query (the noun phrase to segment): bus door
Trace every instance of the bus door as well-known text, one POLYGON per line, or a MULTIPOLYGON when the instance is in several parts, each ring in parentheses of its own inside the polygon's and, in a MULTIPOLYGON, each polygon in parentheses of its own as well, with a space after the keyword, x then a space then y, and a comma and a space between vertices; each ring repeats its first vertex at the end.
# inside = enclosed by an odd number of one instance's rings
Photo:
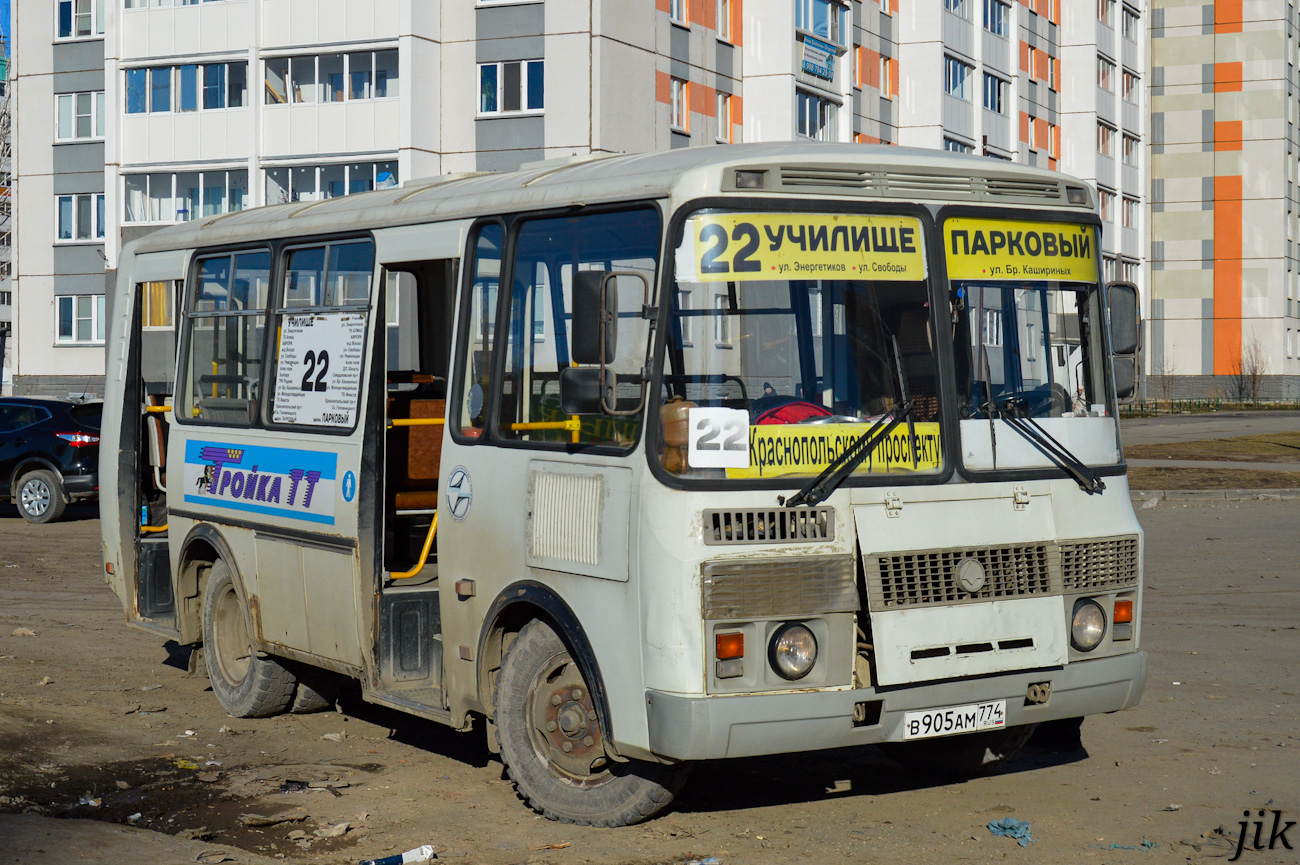
MULTIPOLYGON (((474 693, 477 666, 491 669, 497 658, 476 659, 480 628, 492 602, 505 587, 525 581, 541 585, 569 605, 595 644, 621 644, 638 632, 636 590, 629 585, 635 474, 627 456, 640 440, 642 381, 650 328, 642 313, 648 287, 654 284, 661 230, 659 211, 645 205, 571 215, 526 217, 515 221, 511 243, 504 224, 484 221, 472 232, 465 261, 449 431, 443 456, 445 491, 439 534, 443 540, 442 579, 462 590, 444 597, 443 629, 449 652, 447 667, 454 714, 457 694, 474 693), (611 283, 620 303, 616 354, 610 368, 621 382, 614 396, 621 416, 568 412, 562 398, 561 375, 574 366, 571 337, 575 275, 583 271, 619 272, 611 283), (513 261, 503 261, 502 249, 513 250, 513 261)), ((610 669, 609 680, 633 681, 632 670, 610 669)))
POLYGON ((439 579, 439 493, 447 471, 442 459, 458 261, 467 222, 390 229, 377 234, 384 279, 382 340, 377 338, 373 364, 384 363, 382 414, 382 460, 362 481, 379 487, 380 514, 375 530, 381 565, 371 598, 377 598, 378 627, 373 646, 382 692, 408 709, 442 709, 441 583, 439 579))
POLYGON ((108 358, 108 374, 124 398, 106 403, 102 430, 111 432, 116 448, 101 453, 101 488, 116 491, 117 497, 101 497, 101 518, 117 527, 111 536, 121 544, 117 556, 105 549, 105 560, 120 562, 110 580, 135 622, 172 635, 175 631, 175 600, 172 581, 174 563, 167 530, 167 443, 171 427, 169 411, 174 388, 177 311, 188 255, 184 250, 128 257, 129 267, 122 272, 112 303, 109 345, 119 349, 108 358))

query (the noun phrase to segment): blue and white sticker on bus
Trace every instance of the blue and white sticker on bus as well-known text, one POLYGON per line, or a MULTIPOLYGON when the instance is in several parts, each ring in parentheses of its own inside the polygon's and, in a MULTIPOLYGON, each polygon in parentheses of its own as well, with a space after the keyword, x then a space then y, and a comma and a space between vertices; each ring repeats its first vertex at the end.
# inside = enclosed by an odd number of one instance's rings
POLYGON ((335 523, 335 507, 337 455, 329 452, 196 440, 186 442, 184 470, 184 500, 189 503, 331 525, 335 523))

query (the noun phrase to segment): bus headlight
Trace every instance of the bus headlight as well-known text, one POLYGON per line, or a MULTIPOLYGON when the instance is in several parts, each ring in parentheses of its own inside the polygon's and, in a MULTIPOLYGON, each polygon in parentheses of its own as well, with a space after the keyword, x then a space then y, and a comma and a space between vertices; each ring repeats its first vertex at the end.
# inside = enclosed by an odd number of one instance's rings
POLYGON ((769 645, 769 661, 773 669, 782 677, 788 680, 801 679, 809 673, 815 664, 817 655, 817 642, 815 636, 806 626, 796 623, 785 623, 773 635, 769 645))
POLYGON ((1106 629, 1106 617, 1100 605, 1095 600, 1086 599, 1075 602, 1073 612, 1071 634, 1072 645, 1079 651, 1086 652, 1095 649, 1101 641, 1106 629))

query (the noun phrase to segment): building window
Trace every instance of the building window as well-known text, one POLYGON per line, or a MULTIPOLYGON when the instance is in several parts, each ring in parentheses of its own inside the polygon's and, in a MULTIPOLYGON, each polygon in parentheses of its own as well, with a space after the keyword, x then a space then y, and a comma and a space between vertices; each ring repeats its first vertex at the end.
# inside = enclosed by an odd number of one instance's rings
POLYGON ((717 38, 727 42, 731 42, 731 0, 717 0, 716 15, 716 30, 717 38))
POLYGON ((796 28, 810 32, 821 38, 839 45, 844 45, 848 34, 847 18, 847 8, 837 2, 830 0, 795 0, 796 28))
POLYGON ((718 348, 732 348, 730 329, 729 298, 724 294, 716 294, 713 299, 714 344, 718 348))
POLYGON ((544 73, 542 60, 530 60, 483 64, 479 65, 480 93, 479 115, 489 115, 544 110, 544 73))
POLYGON ((105 340, 105 295, 66 295, 56 297, 56 344, 102 344, 105 340))
MULTIPOLYGON (((1105 222, 1111 222, 1113 219, 1114 201, 1116 196, 1114 192, 1102 188, 1098 188, 1100 211, 1100 217, 1105 222)), ((1113 279, 1113 275, 1107 278, 1113 279)))
POLYGON ((950 152, 968 154, 973 152, 973 146, 949 137, 945 137, 943 141, 943 149, 950 152))
POLYGON ((891 57, 880 56, 880 90, 882 98, 893 99, 894 94, 893 89, 893 62, 891 57))
POLYGON ((339 53, 314 56, 276 57, 265 60, 264 104, 337 102, 396 97, 398 93, 398 51, 388 51, 339 53))
POLYGON ((0 291, 0 306, 12 306, 12 291, 4 290, 6 291, 0 291))
POLYGON ((56 95, 56 141, 72 141, 103 138, 105 119, 103 91, 62 94, 56 95))
POLYGON ((1124 134, 1122 144, 1122 160, 1124 165, 1137 168, 1140 148, 1140 139, 1132 135, 1124 134))
POLYGON ((998 77, 984 72, 983 107, 998 114, 1005 114, 1008 88, 1008 82, 998 77))
POLYGON ((204 217, 239 211, 247 207, 248 177, 246 170, 207 170, 173 173, 124 175, 125 204, 124 223, 164 223, 183 222, 204 217))
POLYGON ((104 214, 105 197, 104 193, 89 193, 57 196, 57 229, 56 242, 80 242, 102 240, 104 236, 105 212, 104 214))
POLYGON ((1128 196, 1124 196, 1122 202, 1122 225, 1126 228, 1137 228, 1138 224, 1138 211, 1139 203, 1138 199, 1128 196))
POLYGON ((683 26, 689 26, 688 17, 688 10, 687 6, 688 0, 670 0, 670 21, 683 26))
POLYGON ((226 108, 241 108, 247 105, 247 63, 192 64, 125 69, 126 114, 185 112, 226 108))
POLYGON ((1126 5, 1122 10, 1122 35, 1126 40, 1137 42, 1137 34, 1139 17, 1138 12, 1126 5))
POLYGON ((1008 25, 1011 13, 1010 5, 999 0, 983 0, 983 25, 987 31, 1001 37, 1006 37, 1008 32, 1008 25))
POLYGON ((142 328, 147 329, 170 329, 174 327, 174 314, 176 302, 181 293, 182 281, 158 281, 137 284, 137 292, 141 295, 143 304, 142 317, 142 328))
POLYGON ((670 126, 673 130, 689 134, 689 82, 673 77, 670 82, 670 126))
POLYGON ((838 141, 837 122, 839 105, 829 100, 803 91, 797 91, 797 118, 796 131, 799 136, 822 141, 838 141))
POLYGON ((721 143, 732 143, 732 96, 719 90, 716 95, 716 107, 717 129, 716 140, 721 143))
POLYGON ((1115 0, 1097 0, 1097 13, 1099 22, 1104 25, 1109 26, 1113 26, 1115 0))
POLYGON ((104 36, 104 8, 107 0, 57 0, 57 38, 64 39, 94 38, 104 36))
POLYGON ((1115 64, 1111 61, 1104 57, 1099 55, 1097 58, 1097 86, 1101 89, 1107 92, 1113 92, 1113 80, 1115 69, 1115 64))
POLYGON ((949 12, 963 19, 969 19, 969 4, 970 0, 944 0, 944 8, 949 12))
POLYGON ((945 70, 945 93, 960 99, 970 101, 969 84, 969 79, 973 71, 972 67, 950 56, 945 56, 944 60, 945 70))
POLYGON ((1097 132, 1097 150, 1099 154, 1106 156, 1112 156, 1112 139, 1115 133, 1115 129, 1104 123, 1098 123, 1097 132))
POLYGON ((322 200, 370 190, 396 187, 399 181, 396 162, 347 163, 269 168, 265 171, 266 204, 322 200))
POLYGON ((1122 74, 1122 98, 1127 102, 1133 104, 1137 104, 1138 100, 1138 93, 1140 82, 1140 77, 1135 73, 1125 69, 1122 74))

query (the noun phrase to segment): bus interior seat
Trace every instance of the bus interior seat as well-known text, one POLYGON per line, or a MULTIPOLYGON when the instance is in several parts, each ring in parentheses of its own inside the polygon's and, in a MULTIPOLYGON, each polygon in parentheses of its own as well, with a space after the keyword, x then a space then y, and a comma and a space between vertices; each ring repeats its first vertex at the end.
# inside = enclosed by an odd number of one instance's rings
MULTIPOLYGON (((422 426, 396 426, 389 430, 387 451, 388 479, 393 509, 399 513, 406 511, 427 511, 436 508, 443 430, 441 425, 422 426)), ((445 418, 445 382, 441 377, 423 373, 395 371, 389 373, 389 383, 415 386, 409 390, 390 391, 388 402, 389 419, 420 419, 445 418)))

